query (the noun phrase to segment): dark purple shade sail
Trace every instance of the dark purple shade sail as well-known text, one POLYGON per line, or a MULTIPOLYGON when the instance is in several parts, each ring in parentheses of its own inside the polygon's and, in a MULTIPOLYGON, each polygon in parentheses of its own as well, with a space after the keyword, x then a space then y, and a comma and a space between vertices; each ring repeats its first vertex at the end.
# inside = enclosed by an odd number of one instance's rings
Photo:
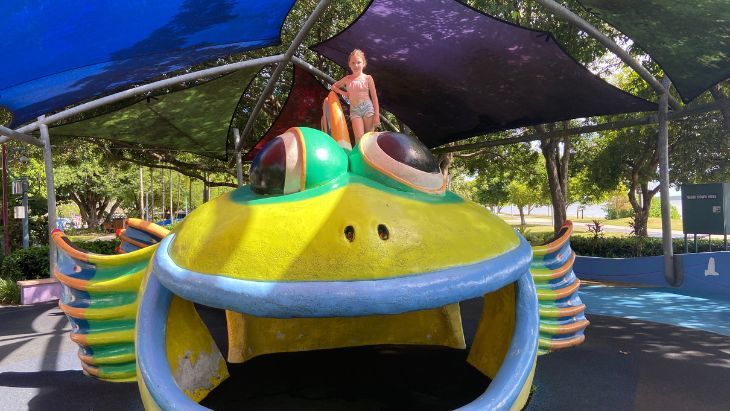
POLYGON ((322 104, 329 91, 313 76, 295 65, 293 83, 288 97, 278 116, 267 132, 253 146, 244 156, 244 161, 251 161, 267 142, 292 127, 304 126, 319 129, 322 112, 322 104))
POLYGON ((656 110, 656 105, 615 88, 594 75, 568 55, 549 33, 519 27, 481 13, 453 0, 410 1, 406 0, 374 0, 363 14, 349 27, 331 39, 311 48, 346 68, 349 53, 356 48, 363 50, 367 58, 366 72, 374 77, 381 105, 407 124, 429 148, 480 134, 526 126, 592 116, 656 110))

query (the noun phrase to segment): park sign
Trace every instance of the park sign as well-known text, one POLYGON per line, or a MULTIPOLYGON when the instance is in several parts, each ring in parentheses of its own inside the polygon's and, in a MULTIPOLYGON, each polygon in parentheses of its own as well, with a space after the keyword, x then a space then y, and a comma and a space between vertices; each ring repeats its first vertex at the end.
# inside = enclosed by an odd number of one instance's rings
POLYGON ((681 186, 682 200, 682 209, 683 229, 686 234, 730 234, 730 183, 712 183, 710 184, 686 184, 681 186))

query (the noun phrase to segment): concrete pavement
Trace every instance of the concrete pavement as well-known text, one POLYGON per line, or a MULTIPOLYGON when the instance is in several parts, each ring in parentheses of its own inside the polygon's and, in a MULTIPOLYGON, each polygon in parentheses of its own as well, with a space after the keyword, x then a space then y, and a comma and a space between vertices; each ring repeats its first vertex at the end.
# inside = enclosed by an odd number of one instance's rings
MULTIPOLYGON (((586 343, 578 347, 540 357, 528 410, 613 410, 617 409, 676 410, 684 409, 725 410, 730 402, 730 390, 726 390, 730 375, 730 337, 707 332, 645 321, 590 315, 586 343)), ((486 388, 489 380, 465 363, 465 351, 438 348, 385 346, 297 353, 259 357, 247 363, 230 367, 232 377, 205 400, 204 405, 215 409, 294 410, 433 410, 452 409, 473 399, 486 388)), ((103 383, 81 374, 75 347, 68 337, 70 328, 64 314, 52 303, 29 307, 3 307, 0 312, 0 410, 137 410, 142 409, 136 383, 103 383)), ((223 311, 203 307, 198 310, 224 353, 227 349, 223 311)), ((471 340, 481 312, 481 300, 462 302, 462 314, 467 341, 471 340)))

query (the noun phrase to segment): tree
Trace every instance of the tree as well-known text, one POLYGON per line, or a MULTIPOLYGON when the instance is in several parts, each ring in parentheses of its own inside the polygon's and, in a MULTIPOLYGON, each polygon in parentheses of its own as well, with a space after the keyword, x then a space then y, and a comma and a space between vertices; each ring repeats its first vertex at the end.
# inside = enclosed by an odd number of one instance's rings
POLYGON ((89 144, 80 144, 73 148, 67 147, 63 150, 57 150, 54 160, 54 170, 57 200, 62 201, 71 201, 77 205, 82 219, 88 224, 89 228, 96 228, 109 219, 126 199, 129 204, 135 205, 136 191, 138 184, 137 168, 125 163, 109 161, 110 156, 99 150, 97 146, 89 144))
POLYGON ((534 205, 539 204, 541 200, 540 190, 523 182, 512 180, 508 186, 509 198, 510 202, 518 208, 520 216, 521 225, 526 225, 525 216, 525 208, 534 205))

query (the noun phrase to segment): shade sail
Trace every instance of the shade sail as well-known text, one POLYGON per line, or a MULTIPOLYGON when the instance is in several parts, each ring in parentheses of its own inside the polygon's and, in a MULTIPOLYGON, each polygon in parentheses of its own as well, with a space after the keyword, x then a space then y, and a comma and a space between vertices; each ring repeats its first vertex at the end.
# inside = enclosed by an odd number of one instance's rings
POLYGON ((584 7, 624 33, 653 58, 669 76, 683 100, 687 103, 715 84, 730 77, 730 1, 724 0, 578 0, 584 7))
POLYGON ((315 77, 305 70, 294 65, 293 83, 289 95, 278 116, 263 137, 257 141, 244 157, 244 161, 251 161, 265 144, 270 140, 294 126, 304 126, 319 129, 322 112, 322 103, 329 92, 315 77))
POLYGON ((254 67, 238 71, 187 89, 142 100, 122 109, 76 122, 52 128, 50 134, 54 137, 91 137, 144 145, 152 147, 186 151, 223 159, 226 159, 226 146, 230 123, 241 96, 260 68, 254 67))
POLYGON ((472 136, 500 130, 590 116, 654 110, 656 105, 621 91, 596 77, 567 54, 549 33, 522 28, 481 13, 455 1, 447 0, 416 1, 398 0, 374 0, 362 15, 349 27, 334 37, 312 48, 346 68, 350 51, 358 47, 366 53, 368 64, 365 71, 374 76, 381 105, 407 124, 427 146, 432 147, 472 136))
POLYGON ((279 43, 281 26, 295 0, 127 0, 27 0, 0 2, 0 52, 6 60, 0 67, 0 104, 14 113, 12 128, 38 116, 93 97, 143 82, 169 72, 228 55, 279 43))

